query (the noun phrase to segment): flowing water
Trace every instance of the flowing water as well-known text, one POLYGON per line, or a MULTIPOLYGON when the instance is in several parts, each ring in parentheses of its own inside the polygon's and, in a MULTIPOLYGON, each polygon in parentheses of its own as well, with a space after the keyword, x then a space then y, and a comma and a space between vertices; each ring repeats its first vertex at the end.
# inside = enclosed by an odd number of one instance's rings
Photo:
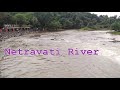
POLYGON ((120 77, 120 36, 118 35, 112 35, 106 32, 109 32, 109 30, 105 31, 84 31, 72 30, 68 30, 66 31, 55 32, 37 33, 29 34, 17 37, 13 37, 1 42, 0 43, 0 76, 4 78, 34 78, 32 77, 38 78, 42 77, 43 78, 48 78, 46 77, 53 78, 59 78, 63 77, 67 78, 71 77, 74 78, 78 77, 85 78, 98 78, 96 77, 104 78, 108 77, 113 78, 120 77), (15 50, 22 49, 22 50, 26 49, 39 50, 44 49, 48 50, 50 49, 54 49, 54 50, 58 48, 60 52, 60 55, 56 56, 50 55, 26 55, 22 56, 18 55, 12 55, 8 56, 4 55, 4 50, 5 48, 9 48, 15 50), (68 55, 68 48, 70 48, 82 50, 99 50, 98 55, 81 55, 83 54, 77 55, 68 55))

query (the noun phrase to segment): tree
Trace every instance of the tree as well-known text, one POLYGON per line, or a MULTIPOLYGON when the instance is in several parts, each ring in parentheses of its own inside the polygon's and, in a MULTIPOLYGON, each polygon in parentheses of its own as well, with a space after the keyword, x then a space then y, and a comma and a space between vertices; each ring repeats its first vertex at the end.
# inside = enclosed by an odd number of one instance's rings
POLYGON ((86 27, 91 28, 95 27, 97 29, 108 28, 108 30, 111 26, 112 27, 111 25, 116 22, 119 22, 120 21, 120 17, 117 18, 117 16, 109 17, 106 15, 97 16, 97 15, 86 12, 0 12, 0 27, 3 27, 4 24, 19 24, 17 25, 22 26, 24 24, 30 25, 34 28, 38 28, 42 30, 47 29, 45 30, 50 29, 60 28, 65 29, 77 29, 86 27), (59 25, 61 26, 58 26, 59 25))
POLYGON ((26 18, 26 22, 29 26, 29 24, 33 24, 33 20, 34 16, 33 17, 33 12, 26 12, 28 13, 24 13, 26 18))
POLYGON ((5 12, 0 12, 0 28, 2 28, 5 23, 9 22, 10 18, 9 17, 9 13, 5 12))
POLYGON ((112 24, 111 27, 112 29, 116 31, 120 31, 120 22, 116 22, 112 24))
POLYGON ((61 23, 58 21, 54 21, 56 20, 52 21, 49 23, 48 29, 50 30, 53 29, 51 30, 56 30, 60 28, 61 28, 61 23))
POLYGON ((27 19, 24 14, 21 14, 17 13, 17 15, 16 13, 14 17, 13 15, 13 18, 16 23, 17 24, 21 27, 23 25, 27 23, 27 19))
POLYGON ((39 23, 37 18, 33 16, 30 23, 31 23, 33 29, 34 28, 38 28, 39 27, 39 23))
POLYGON ((46 29, 48 25, 52 19, 54 15, 54 13, 50 12, 35 12, 34 15, 37 19, 39 23, 39 28, 40 26, 42 30, 46 29))

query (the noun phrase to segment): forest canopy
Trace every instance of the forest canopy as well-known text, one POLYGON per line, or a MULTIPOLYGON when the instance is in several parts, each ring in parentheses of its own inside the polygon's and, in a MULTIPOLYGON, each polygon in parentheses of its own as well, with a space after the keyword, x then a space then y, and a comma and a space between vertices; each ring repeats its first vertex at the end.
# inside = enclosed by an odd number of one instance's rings
POLYGON ((87 28, 98 29, 114 29, 118 31, 120 31, 120 20, 119 16, 117 19, 117 16, 109 17, 107 15, 103 15, 97 16, 96 14, 92 14, 88 12, 0 12, 0 28, 2 28, 4 24, 16 24, 20 26, 25 25, 31 25, 33 29, 34 28, 39 28, 40 30, 47 29, 45 30, 50 30, 67 29, 79 29, 87 27, 87 28))

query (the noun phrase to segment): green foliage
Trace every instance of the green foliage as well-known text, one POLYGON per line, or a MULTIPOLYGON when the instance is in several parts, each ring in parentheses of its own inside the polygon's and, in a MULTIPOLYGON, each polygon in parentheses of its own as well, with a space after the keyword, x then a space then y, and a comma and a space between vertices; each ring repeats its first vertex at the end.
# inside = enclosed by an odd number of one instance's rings
POLYGON ((25 14, 26 20, 27 25, 28 24, 32 24, 33 15, 34 14, 29 12, 25 14))
POLYGON ((114 35, 120 35, 120 32, 119 31, 116 31, 112 32, 108 32, 114 35))
POLYGON ((111 27, 112 29, 116 31, 120 31, 120 22, 116 22, 112 24, 111 27))
POLYGON ((10 21, 9 14, 10 13, 4 12, 0 12, 0 28, 2 28, 5 23, 10 21))
POLYGON ((38 22, 38 26, 42 29, 46 29, 48 25, 52 19, 53 17, 53 13, 49 12, 35 12, 34 15, 37 19, 39 23, 38 22))
POLYGON ((40 30, 44 30, 44 29, 48 30, 49 29, 53 30, 56 29, 54 30, 61 29, 81 29, 79 28, 86 29, 93 29, 91 30, 98 29, 105 29, 103 28, 109 29, 111 27, 117 31, 119 31, 119 27, 118 23, 115 23, 120 21, 120 18, 115 17, 117 16, 109 17, 106 15, 97 16, 97 15, 86 12, 0 12, 0 28, 3 27, 4 24, 18 24, 20 26, 25 25, 23 24, 27 25, 31 25, 33 29, 34 28, 39 28, 40 30))
POLYGON ((62 21, 61 19, 62 27, 62 28, 67 29, 69 29, 73 27, 73 22, 72 21, 63 19, 62 21))
POLYGON ((79 29, 82 30, 91 30, 89 31, 94 30, 94 29, 88 27, 84 27, 84 28, 79 29))
POLYGON ((53 29, 51 30, 56 30, 61 28, 61 23, 58 21, 54 21, 56 20, 52 21, 51 21, 48 27, 49 30, 53 29))
POLYGON ((39 27, 39 23, 37 18, 34 16, 33 16, 31 20, 31 23, 30 23, 32 26, 32 28, 38 28, 39 27))
POLYGON ((17 13, 19 14, 16 14, 13 18, 17 25, 18 24, 19 26, 23 26, 22 25, 27 23, 27 19, 24 14, 23 14, 17 13))

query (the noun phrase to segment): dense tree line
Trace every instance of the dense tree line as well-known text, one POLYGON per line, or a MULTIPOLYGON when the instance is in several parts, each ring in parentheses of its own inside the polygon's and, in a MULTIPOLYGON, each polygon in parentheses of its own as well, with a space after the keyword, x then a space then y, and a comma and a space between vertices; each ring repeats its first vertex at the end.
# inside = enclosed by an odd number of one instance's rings
POLYGON ((92 14, 87 12, 0 12, 0 28, 2 28, 4 24, 16 24, 20 26, 25 25, 31 25, 33 29, 34 28, 39 28, 41 30, 50 30, 67 29, 78 29, 87 27, 93 29, 105 29, 103 28, 111 29, 111 28, 115 30, 120 31, 120 18, 117 18, 117 16, 109 17, 106 15, 97 16, 96 14, 92 14))

